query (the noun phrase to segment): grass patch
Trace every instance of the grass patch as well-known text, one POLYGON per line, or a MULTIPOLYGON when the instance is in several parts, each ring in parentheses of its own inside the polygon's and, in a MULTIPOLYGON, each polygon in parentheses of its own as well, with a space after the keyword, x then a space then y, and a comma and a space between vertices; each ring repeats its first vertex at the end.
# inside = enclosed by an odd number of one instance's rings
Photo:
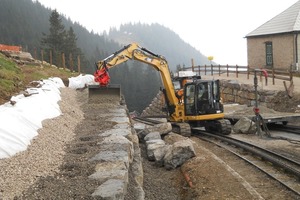
POLYGON ((52 77, 58 77, 62 79, 66 84, 68 78, 80 75, 79 74, 66 69, 66 70, 47 65, 25 65, 19 66, 14 62, 10 59, 0 53, 0 104, 8 101, 12 96, 17 94, 21 91, 26 89, 26 87, 30 82, 45 79, 52 77))

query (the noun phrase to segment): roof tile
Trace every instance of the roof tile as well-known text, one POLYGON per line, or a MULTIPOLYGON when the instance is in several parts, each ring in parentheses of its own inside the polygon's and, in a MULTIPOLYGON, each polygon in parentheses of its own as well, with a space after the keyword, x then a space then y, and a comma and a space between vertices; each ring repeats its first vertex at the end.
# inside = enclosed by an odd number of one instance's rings
POLYGON ((246 35, 246 37, 275 34, 282 33, 286 33, 296 31, 300 31, 300 1, 299 1, 294 4, 273 18, 262 25, 258 27, 258 28, 246 35))

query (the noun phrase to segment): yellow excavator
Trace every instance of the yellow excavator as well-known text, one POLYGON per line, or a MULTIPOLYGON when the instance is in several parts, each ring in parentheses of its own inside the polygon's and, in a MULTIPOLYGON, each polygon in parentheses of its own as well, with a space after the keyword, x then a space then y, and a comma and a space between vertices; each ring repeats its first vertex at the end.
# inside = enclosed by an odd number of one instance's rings
POLYGON ((89 92, 96 94, 98 89, 109 93, 113 91, 112 93, 119 93, 115 86, 109 86, 110 78, 108 72, 109 69, 129 60, 136 60, 149 65, 153 67, 160 72, 161 77, 164 88, 163 92, 165 96, 166 105, 168 113, 168 120, 183 136, 191 136, 191 127, 204 127, 208 131, 226 135, 231 133, 231 124, 229 120, 224 119, 223 106, 221 102, 219 80, 203 80, 198 76, 190 81, 186 81, 182 85, 182 79, 178 84, 178 80, 173 81, 167 61, 163 56, 156 54, 145 48, 141 47, 136 43, 131 43, 104 59, 97 62, 96 65, 96 70, 94 74, 95 80, 100 85, 94 86, 89 86, 89 92), (180 84, 179 88, 173 87, 180 84), (179 90, 182 94, 177 94, 179 90))

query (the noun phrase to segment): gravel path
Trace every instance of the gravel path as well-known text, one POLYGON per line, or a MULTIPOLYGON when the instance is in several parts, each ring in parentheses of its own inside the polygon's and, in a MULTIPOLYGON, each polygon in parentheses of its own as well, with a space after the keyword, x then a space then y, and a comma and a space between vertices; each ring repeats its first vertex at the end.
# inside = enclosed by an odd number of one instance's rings
POLYGON ((21 195, 22 191, 26 190, 37 181, 40 177, 52 176, 59 171, 59 166, 62 164, 65 153, 64 151, 66 144, 72 140, 74 136, 74 130, 76 126, 83 118, 83 112, 81 111, 80 104, 76 99, 76 92, 74 89, 66 88, 62 88, 61 93, 62 101, 59 102, 60 107, 63 114, 61 116, 43 121, 43 128, 38 131, 39 132, 38 137, 34 138, 31 144, 26 151, 21 152, 8 159, 0 159, 0 199, 12 199, 16 196, 21 195))

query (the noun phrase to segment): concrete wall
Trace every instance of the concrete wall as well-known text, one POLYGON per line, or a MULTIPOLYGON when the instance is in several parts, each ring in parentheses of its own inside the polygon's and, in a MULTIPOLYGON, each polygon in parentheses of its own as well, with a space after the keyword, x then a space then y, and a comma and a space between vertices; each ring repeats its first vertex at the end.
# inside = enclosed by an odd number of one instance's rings
POLYGON ((276 35, 273 35, 247 38, 247 45, 248 65, 251 67, 255 67, 255 68, 259 67, 266 68, 266 55, 265 42, 272 42, 273 48, 273 65, 275 69, 290 69, 290 66, 294 64, 295 60, 294 58, 296 53, 294 45, 295 44, 294 39, 294 34, 280 34, 276 35))

